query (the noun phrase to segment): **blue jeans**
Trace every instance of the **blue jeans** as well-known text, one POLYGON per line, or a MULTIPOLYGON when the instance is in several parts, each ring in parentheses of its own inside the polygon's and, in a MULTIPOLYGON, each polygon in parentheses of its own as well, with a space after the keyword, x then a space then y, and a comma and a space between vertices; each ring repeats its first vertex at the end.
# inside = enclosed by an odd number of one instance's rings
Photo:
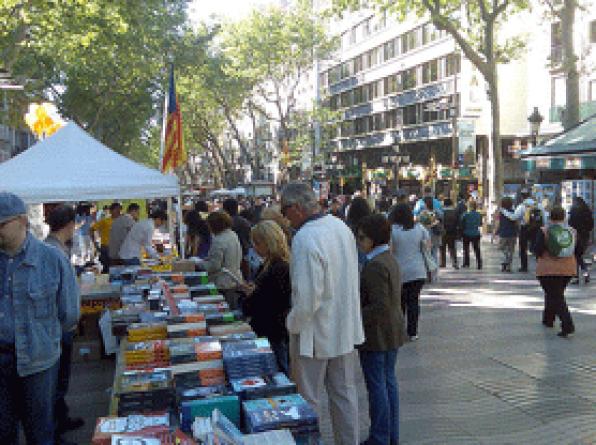
POLYGON ((16 368, 16 357, 14 353, 0 351, 0 444, 18 444, 18 422, 22 423, 26 439, 27 445, 54 445, 54 407, 57 382, 58 362, 48 369, 25 377, 18 376, 16 368))
POLYGON ((399 391, 395 369, 397 354, 397 349, 377 352, 365 351, 359 351, 361 366, 363 371, 368 392, 370 419, 371 423, 369 437, 365 444, 370 445, 380 445, 397 444, 399 440, 399 391))

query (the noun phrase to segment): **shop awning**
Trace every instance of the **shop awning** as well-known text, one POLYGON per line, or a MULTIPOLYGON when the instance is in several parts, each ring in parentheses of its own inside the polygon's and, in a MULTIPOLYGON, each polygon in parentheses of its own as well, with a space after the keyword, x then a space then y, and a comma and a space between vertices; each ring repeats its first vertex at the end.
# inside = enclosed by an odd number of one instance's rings
POLYGON ((596 169, 596 115, 593 115, 576 126, 547 141, 543 144, 521 152, 521 157, 524 162, 523 169, 526 171, 531 171, 536 169, 563 170, 591 170, 596 169))

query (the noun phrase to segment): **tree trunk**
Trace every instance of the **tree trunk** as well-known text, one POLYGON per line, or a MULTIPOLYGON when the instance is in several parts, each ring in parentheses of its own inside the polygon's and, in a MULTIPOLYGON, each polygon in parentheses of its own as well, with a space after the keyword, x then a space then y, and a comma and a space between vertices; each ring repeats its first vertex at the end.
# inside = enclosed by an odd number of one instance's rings
POLYGON ((580 120, 579 105, 579 75, 577 67, 577 57, 575 53, 573 32, 574 28, 575 13, 577 5, 575 0, 564 0, 563 8, 560 13, 561 23, 561 35, 563 47, 563 67, 566 77, 566 103, 565 112, 563 116, 562 123, 565 130, 577 124, 580 120))
POLYGON ((492 203, 500 201, 503 191, 503 164, 500 131, 500 107, 498 81, 497 63, 494 52, 494 21, 486 24, 485 54, 488 67, 488 76, 487 81, 489 85, 491 108, 492 122, 491 143, 489 147, 489 155, 492 166, 492 171, 489 175, 489 210, 492 214, 492 203))

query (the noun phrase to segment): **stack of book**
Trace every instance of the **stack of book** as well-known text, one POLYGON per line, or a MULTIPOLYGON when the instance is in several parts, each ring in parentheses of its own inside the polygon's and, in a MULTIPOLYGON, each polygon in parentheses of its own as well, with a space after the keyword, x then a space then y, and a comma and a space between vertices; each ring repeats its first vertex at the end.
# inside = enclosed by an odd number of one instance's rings
POLYGON ((228 380, 239 379, 255 376, 274 374, 278 371, 276 359, 270 347, 268 340, 260 338, 255 340, 247 340, 223 343, 223 360, 228 380))
POLYGON ((277 396, 266 399, 249 400, 242 402, 242 407, 247 430, 252 433, 280 429, 289 429, 295 437, 305 437, 311 435, 317 436, 319 432, 317 415, 313 408, 298 394, 294 394, 283 396, 277 396))

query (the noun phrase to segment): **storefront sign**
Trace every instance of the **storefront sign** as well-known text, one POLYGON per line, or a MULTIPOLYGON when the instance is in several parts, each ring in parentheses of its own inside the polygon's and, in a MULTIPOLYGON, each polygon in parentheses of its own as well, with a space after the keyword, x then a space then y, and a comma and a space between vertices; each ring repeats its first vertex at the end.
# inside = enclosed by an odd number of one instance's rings
POLYGON ((459 150, 458 150, 460 159, 463 158, 463 165, 473 165, 476 157, 476 143, 475 124, 474 120, 468 119, 458 119, 458 132, 459 150))

